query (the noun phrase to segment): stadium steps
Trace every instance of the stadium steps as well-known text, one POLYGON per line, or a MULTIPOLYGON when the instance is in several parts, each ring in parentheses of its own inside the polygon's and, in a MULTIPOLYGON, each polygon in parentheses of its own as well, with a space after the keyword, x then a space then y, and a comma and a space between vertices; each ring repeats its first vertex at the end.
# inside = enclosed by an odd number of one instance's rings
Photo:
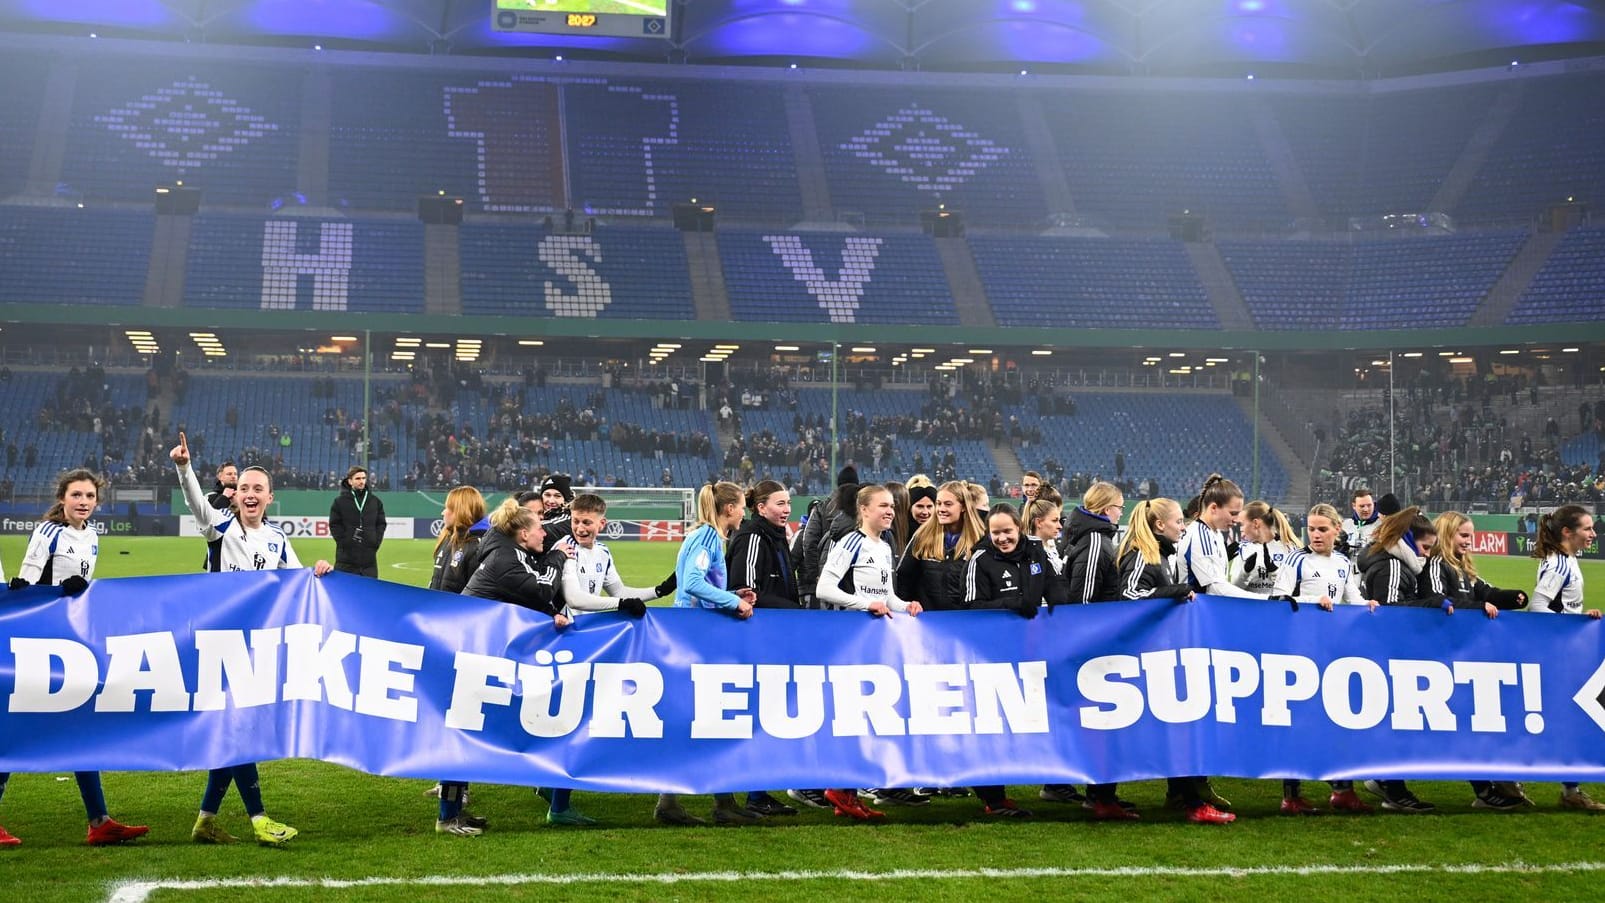
POLYGON ((1299 219, 1315 219, 1320 217, 1320 211, 1291 147, 1272 109, 1264 104, 1254 104, 1250 116, 1257 136, 1289 210, 1299 219))
POLYGON ((1540 232, 1532 235, 1526 240, 1472 317, 1469 326, 1502 326, 1514 307, 1565 234, 1560 232, 1540 232))
POLYGON ((1444 178, 1430 203, 1429 210, 1445 212, 1458 208, 1486 161, 1493 145, 1498 141, 1520 105, 1523 92, 1522 81, 1516 80, 1504 87, 1467 141, 1466 147, 1444 178))
POLYGON ((812 104, 807 94, 799 84, 785 89, 784 98, 788 126, 804 213, 804 220, 808 222, 824 222, 833 219, 830 195, 812 104))
POLYGON ((142 302, 145 307, 175 308, 182 307, 186 285, 188 254, 194 216, 164 214, 156 215, 149 263, 142 302))
POLYGON ((932 240, 941 260, 944 273, 952 294, 960 325, 974 327, 992 327, 997 325, 992 306, 981 281, 970 247, 963 238, 937 238, 932 240))
POLYGON ((424 306, 426 315, 460 315, 462 311, 460 228, 452 225, 424 225, 424 306))
POLYGON ((1229 330, 1253 330, 1254 325, 1246 304, 1216 245, 1212 242, 1185 242, 1183 246, 1216 314, 1222 328, 1229 330))
POLYGON ((682 232, 690 280, 691 292, 697 320, 729 322, 733 319, 728 292, 723 273, 717 238, 713 232, 682 232))
POLYGON ((1021 484, 1026 469, 1021 462, 1017 450, 1013 444, 999 446, 990 442, 986 444, 990 455, 994 463, 997 475, 1008 485, 1017 486, 1021 484))
POLYGON ((1065 168, 1056 162, 1061 159, 1039 99, 1033 95, 1022 95, 1017 101, 1027 146, 1037 164, 1036 168, 1046 206, 1050 212, 1073 216, 1076 210, 1065 168))
MULTIPOLYGON (((1299 457, 1276 424, 1268 417, 1263 416, 1258 419, 1260 436, 1270 447, 1279 460, 1289 479, 1289 486, 1283 498, 1270 500, 1279 506, 1301 509, 1308 506, 1312 492, 1311 476, 1308 465, 1300 461, 1299 457)), ((1245 396, 1233 396, 1249 423, 1256 422, 1252 396, 1245 396)), ((1241 485, 1246 493, 1253 494, 1252 474, 1244 474, 1250 479, 1241 485)), ((1264 462, 1260 465, 1263 472, 1264 462)))

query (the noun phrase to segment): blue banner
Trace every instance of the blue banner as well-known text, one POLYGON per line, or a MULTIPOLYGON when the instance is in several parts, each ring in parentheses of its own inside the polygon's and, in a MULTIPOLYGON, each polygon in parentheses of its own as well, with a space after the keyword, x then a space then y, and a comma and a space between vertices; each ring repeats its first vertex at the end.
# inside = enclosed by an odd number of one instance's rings
POLYGON ((619 791, 714 792, 763 787, 906 786, 1130 780, 1189 774, 1314 778, 1605 779, 1605 647, 1601 623, 1575 616, 1392 609, 1290 607, 1280 603, 1205 597, 1193 603, 1140 602, 1061 607, 1029 621, 1009 612, 945 612, 877 619, 856 613, 760 610, 749 622, 711 611, 655 609, 639 622, 613 614, 585 615, 567 629, 517 606, 335 574, 319 579, 300 571, 98 580, 78 598, 40 587, 6 594, 0 607, 0 771, 192 769, 290 757, 322 759, 377 774, 619 791))

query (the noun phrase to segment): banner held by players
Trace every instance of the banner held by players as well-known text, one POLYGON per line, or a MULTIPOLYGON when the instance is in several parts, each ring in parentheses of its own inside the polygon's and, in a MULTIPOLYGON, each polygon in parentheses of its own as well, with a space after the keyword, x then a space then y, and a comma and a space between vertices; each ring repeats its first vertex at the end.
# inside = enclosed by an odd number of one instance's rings
POLYGON ((379 774, 623 791, 712 792, 758 787, 954 785, 1132 780, 1186 774, 1319 778, 1605 779, 1605 633, 1588 619, 1515 614, 1489 621, 1476 612, 1341 607, 1336 611, 1208 596, 1190 604, 1150 602, 1064 606, 1028 621, 1008 612, 946 612, 878 619, 851 613, 764 610, 748 622, 707 611, 653 610, 640 622, 612 614, 583 616, 566 630, 520 607, 334 574, 321 579, 300 571, 100 580, 76 598, 46 587, 12 593, 0 618, 0 770, 191 769, 289 757, 316 758, 379 774))

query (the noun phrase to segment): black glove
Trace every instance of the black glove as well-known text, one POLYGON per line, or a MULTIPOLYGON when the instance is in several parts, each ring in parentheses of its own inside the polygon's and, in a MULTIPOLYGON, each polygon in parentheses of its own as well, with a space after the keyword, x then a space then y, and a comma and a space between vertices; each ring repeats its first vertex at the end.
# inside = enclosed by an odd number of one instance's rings
POLYGON ((618 600, 618 611, 633 618, 639 618, 643 617, 647 609, 645 600, 639 598, 623 597, 618 600))
POLYGON ((1278 566, 1273 558, 1267 554, 1266 559, 1264 574, 1268 577, 1275 575, 1278 569, 1278 566))
POLYGON ((1028 605, 1023 605, 1016 609, 1016 613, 1027 619, 1032 619, 1036 617, 1040 606, 1033 604, 1028 605))
POLYGON ((664 581, 660 583, 654 588, 655 598, 663 598, 671 595, 677 590, 677 574, 671 573, 664 581))
POLYGON ((89 585, 89 581, 83 577, 78 575, 73 575, 66 578, 60 585, 63 596, 75 596, 85 591, 89 585))
POLYGON ((1240 549, 1240 544, 1236 541, 1227 543, 1226 548, 1228 561, 1238 556, 1240 549))
POLYGON ((1244 559, 1243 568, 1243 573, 1247 574, 1253 572, 1257 564, 1258 557, 1258 553, 1251 553, 1244 559))
POLYGON ((1299 609, 1299 604, 1294 596, 1288 595, 1273 595, 1269 597, 1269 601, 1285 601, 1289 603, 1292 611, 1296 613, 1299 609))
POLYGON ((20 577, 15 577, 10 580, 9 585, 9 590, 20 590, 32 586, 29 582, 20 577))

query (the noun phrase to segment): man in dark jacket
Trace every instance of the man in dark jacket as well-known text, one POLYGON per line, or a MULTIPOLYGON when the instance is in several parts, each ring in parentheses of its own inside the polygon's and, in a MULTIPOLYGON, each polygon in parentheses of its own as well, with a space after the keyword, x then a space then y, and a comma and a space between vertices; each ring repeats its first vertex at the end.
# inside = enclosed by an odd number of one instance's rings
POLYGON ((238 472, 237 466, 231 461, 224 461, 217 469, 213 490, 207 494, 208 503, 214 510, 228 510, 232 505, 232 498, 237 486, 238 472))
POLYGON ((386 523, 382 501, 368 489, 368 473, 362 466, 352 466, 342 481, 342 492, 332 503, 329 518, 330 533, 336 544, 335 570, 378 578, 377 552, 384 538, 386 523))

